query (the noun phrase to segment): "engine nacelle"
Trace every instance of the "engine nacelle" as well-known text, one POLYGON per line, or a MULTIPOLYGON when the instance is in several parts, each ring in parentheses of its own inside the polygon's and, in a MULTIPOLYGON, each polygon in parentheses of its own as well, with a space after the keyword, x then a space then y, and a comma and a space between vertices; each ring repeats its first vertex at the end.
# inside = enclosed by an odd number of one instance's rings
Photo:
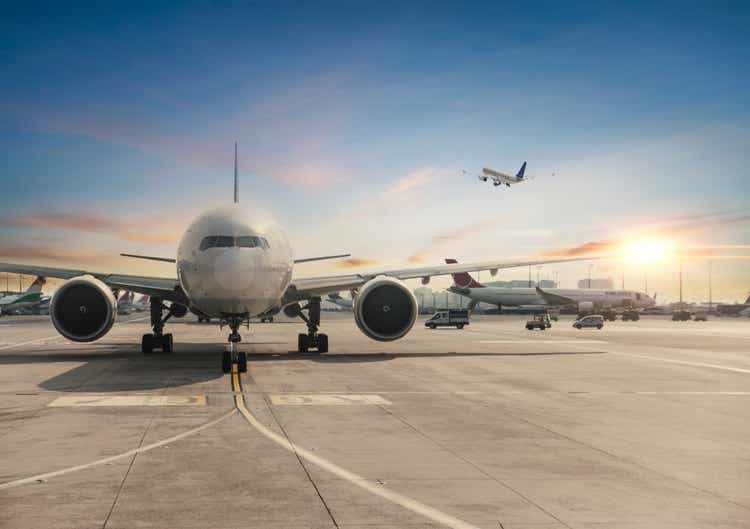
POLYGON ((393 278, 380 276, 368 281, 361 289, 354 300, 353 307, 355 321, 360 329, 366 336, 379 341, 390 341, 399 339, 409 332, 416 320, 418 313, 418 307, 416 298, 403 282, 393 278))
POLYGON ((96 340, 105 335, 112 327, 116 318, 117 308, 116 298, 109 287, 101 281, 91 276, 85 275, 70 280, 57 290, 51 300, 49 313, 53 324, 59 333, 70 340, 78 342, 88 342, 96 340))
POLYGON ((583 301, 578 303, 578 312, 581 313, 589 313, 594 311, 594 303, 592 302, 587 301, 583 301))

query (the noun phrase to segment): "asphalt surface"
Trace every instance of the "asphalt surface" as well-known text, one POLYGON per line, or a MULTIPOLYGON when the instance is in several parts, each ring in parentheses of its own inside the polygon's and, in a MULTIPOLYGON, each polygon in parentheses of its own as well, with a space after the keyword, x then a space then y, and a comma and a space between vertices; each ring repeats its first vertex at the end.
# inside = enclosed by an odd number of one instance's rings
POLYGON ((461 527, 542 529, 563 528, 750 528, 750 320, 673 323, 662 316, 607 324, 603 330, 575 330, 565 318, 548 331, 526 331, 519 317, 479 317, 463 330, 426 330, 421 320, 405 339, 390 343, 373 342, 360 333, 348 314, 323 314, 323 330, 329 334, 331 352, 324 355, 293 352, 302 323, 283 322, 252 326, 241 348, 249 353, 248 373, 229 375, 220 372, 220 356, 228 330, 184 320, 168 327, 175 337, 175 353, 143 356, 139 351, 140 335, 148 329, 142 314, 123 318, 102 341, 76 345, 57 336, 46 317, 0 317, 0 528, 286 528, 461 527))

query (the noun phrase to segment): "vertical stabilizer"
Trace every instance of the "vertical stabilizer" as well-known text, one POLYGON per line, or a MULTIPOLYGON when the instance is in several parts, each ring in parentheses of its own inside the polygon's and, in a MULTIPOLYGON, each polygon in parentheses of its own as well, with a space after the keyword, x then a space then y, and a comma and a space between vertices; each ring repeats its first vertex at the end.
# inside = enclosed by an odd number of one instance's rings
POLYGON ((523 179, 524 177, 526 167, 527 163, 525 160, 524 162, 516 176, 519 180, 523 179))
MULTIPOLYGON (((454 285, 461 288, 484 288, 484 285, 473 279, 469 273, 465 272, 451 274, 454 281, 454 285)), ((454 259, 450 258, 445 258, 446 264, 455 264, 458 262, 454 259)))
POLYGON ((237 142, 235 142, 234 159, 234 203, 238 203, 238 172, 237 149, 237 142))

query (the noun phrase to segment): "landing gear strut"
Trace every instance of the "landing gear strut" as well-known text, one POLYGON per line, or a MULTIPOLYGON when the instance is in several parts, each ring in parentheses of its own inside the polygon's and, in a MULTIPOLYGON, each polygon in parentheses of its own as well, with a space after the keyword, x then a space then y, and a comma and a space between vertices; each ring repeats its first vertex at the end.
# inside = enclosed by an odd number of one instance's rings
POLYGON ((156 349, 161 349, 163 353, 171 353, 173 350, 173 337, 171 333, 163 333, 164 325, 172 316, 175 312, 177 305, 173 303, 168 309, 163 303, 161 298, 155 297, 150 297, 150 322, 153 332, 142 336, 142 340, 141 349, 143 354, 150 354, 156 349), (167 308, 167 313, 162 319, 162 313, 167 308))
POLYGON ((326 334, 317 332, 320 324, 320 307, 321 297, 312 297, 305 306, 300 308, 299 316, 307 324, 308 334, 298 334, 298 351, 304 353, 311 349, 317 349, 319 353, 324 353, 328 352, 328 338, 326 334), (308 315, 306 316, 301 312, 307 310, 308 315))
POLYGON ((232 369, 232 364, 236 362, 238 367, 238 372, 243 373, 247 372, 247 357, 245 352, 241 352, 237 351, 238 345, 241 341, 241 337, 238 330, 245 318, 239 317, 232 317, 227 321, 232 331, 228 338, 230 345, 230 349, 223 352, 222 361, 222 372, 229 373, 232 369))

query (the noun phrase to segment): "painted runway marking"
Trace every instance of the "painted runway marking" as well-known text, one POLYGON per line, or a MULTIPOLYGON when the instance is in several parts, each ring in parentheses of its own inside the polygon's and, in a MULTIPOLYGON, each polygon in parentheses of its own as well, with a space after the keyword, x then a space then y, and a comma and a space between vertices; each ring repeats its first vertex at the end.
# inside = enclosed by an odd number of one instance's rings
POLYGON ((317 455, 294 443, 285 437, 274 432, 258 421, 250 412, 245 405, 244 396, 241 391, 239 376, 234 365, 232 377, 232 388, 235 393, 235 404, 237 409, 247 422, 262 435, 283 448, 314 465, 371 493, 423 516, 439 524, 458 529, 479 529, 473 525, 387 488, 383 485, 367 479, 343 468, 317 455))
POLYGON ((272 394, 268 396, 273 405, 304 405, 327 406, 358 405, 387 405, 392 404, 378 395, 370 394, 272 394))
POLYGON ((62 338, 62 336, 58 335, 51 336, 23 342, 15 343, 7 345, 0 347, 0 350, 14 348, 12 347, 17 347, 25 345, 35 344, 41 342, 62 338))
POLYGON ((110 406, 114 407, 127 406, 206 406, 206 399, 205 395, 190 396, 173 395, 67 395, 58 398, 47 405, 50 407, 61 407, 110 406))
POLYGON ((572 344, 598 344, 609 343, 602 340, 571 339, 569 340, 559 340, 555 339, 551 340, 541 338, 539 339, 530 339, 508 340, 482 340, 474 341, 474 343, 493 344, 572 344))
POLYGON ((750 369, 741 368, 714 364, 664 358, 638 354, 614 351, 610 351, 610 353, 655 361, 657 361, 699 367, 704 367, 733 372, 736 372, 750 374, 750 369))
POLYGON ((112 462, 151 450, 188 437, 215 425, 236 413, 236 409, 233 409, 219 417, 200 426, 186 431, 182 433, 142 447, 130 450, 126 452, 84 464, 75 466, 60 470, 37 475, 0 484, 0 490, 7 489, 27 484, 46 481, 52 478, 112 462))

